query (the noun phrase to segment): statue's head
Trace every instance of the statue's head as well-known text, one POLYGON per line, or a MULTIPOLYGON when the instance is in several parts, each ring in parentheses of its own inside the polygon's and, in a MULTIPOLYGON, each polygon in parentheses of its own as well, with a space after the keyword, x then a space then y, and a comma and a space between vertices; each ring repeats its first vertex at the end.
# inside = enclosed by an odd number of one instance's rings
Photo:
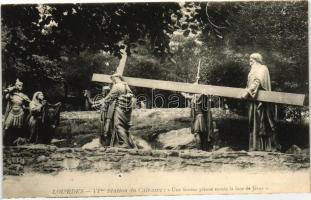
POLYGON ((110 90, 110 87, 108 86, 103 86, 102 89, 102 93, 105 94, 110 90))
POLYGON ((257 53, 254 53, 250 55, 250 61, 249 61, 251 66, 256 63, 263 64, 263 58, 261 54, 257 53))
POLYGON ((122 75, 117 73, 116 73, 112 75, 111 78, 111 79, 114 84, 119 82, 123 80, 122 75))
POLYGON ((23 82, 22 82, 18 79, 16 79, 15 86, 17 89, 17 90, 22 91, 23 89, 23 82))
POLYGON ((34 93, 32 101, 33 99, 33 101, 37 101, 42 100, 40 101, 44 100, 44 97, 43 92, 39 91, 38 91, 34 93))

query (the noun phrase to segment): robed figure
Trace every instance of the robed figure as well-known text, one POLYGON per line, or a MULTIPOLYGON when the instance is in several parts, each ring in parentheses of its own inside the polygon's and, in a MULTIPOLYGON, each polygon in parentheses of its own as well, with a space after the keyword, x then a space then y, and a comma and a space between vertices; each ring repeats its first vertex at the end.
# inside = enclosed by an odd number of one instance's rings
MULTIPOLYGON (((273 115, 273 105, 270 103, 255 101, 251 101, 249 104, 249 151, 272 151, 279 150, 280 146, 277 141, 276 132, 276 126, 273 115)), ((250 56, 250 63, 251 69, 248 75, 248 79, 247 86, 245 92, 242 96, 242 98, 251 98, 255 99, 257 95, 259 90, 271 91, 271 83, 270 78, 269 71, 266 65, 263 65, 263 60, 261 54, 255 53, 250 56)))
POLYGON ((195 135, 194 136, 195 138, 199 138, 200 143, 200 147, 201 149, 206 151, 210 150, 213 146, 214 139, 213 134, 213 126, 211 108, 209 99, 206 95, 200 94, 194 94, 182 93, 182 94, 186 99, 190 99, 191 115, 192 120, 191 127, 191 133, 195 135))
POLYGON ((123 79, 119 74, 115 74, 111 76, 113 85, 110 91, 107 95, 101 102, 102 103, 101 120, 102 131, 101 136, 101 143, 111 146, 115 146, 125 148, 135 148, 136 146, 129 132, 129 129, 131 125, 132 103, 133 98, 133 94, 127 83, 123 81, 123 79))
POLYGON ((38 143, 38 142, 40 131, 43 131, 43 126, 44 120, 43 122, 44 106, 48 105, 47 104, 47 103, 42 92, 38 91, 39 92, 34 93, 32 100, 29 105, 30 113, 28 117, 28 124, 29 136, 28 141, 31 143, 38 143))
POLYGON ((27 95, 22 92, 23 88, 23 83, 17 79, 15 85, 4 90, 4 96, 7 101, 6 112, 5 110, 3 130, 4 128, 3 135, 4 145, 12 145, 14 140, 15 140, 19 137, 23 137, 23 131, 25 123, 24 124, 25 120, 26 113, 25 115, 26 108, 30 100, 27 95))

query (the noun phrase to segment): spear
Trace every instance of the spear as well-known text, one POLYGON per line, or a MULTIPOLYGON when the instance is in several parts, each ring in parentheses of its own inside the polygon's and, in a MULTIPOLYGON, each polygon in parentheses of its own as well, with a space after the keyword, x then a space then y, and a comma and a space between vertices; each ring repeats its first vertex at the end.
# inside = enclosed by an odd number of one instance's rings
POLYGON ((201 61, 201 57, 199 60, 198 66, 196 80, 196 82, 197 84, 200 78, 200 73, 201 61))

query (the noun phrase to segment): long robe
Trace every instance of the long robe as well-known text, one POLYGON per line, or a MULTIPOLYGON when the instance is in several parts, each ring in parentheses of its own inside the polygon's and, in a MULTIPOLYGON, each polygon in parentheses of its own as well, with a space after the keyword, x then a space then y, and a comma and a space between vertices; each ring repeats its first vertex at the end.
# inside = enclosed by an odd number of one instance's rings
POLYGON ((43 105, 40 102, 36 101, 32 101, 29 106, 30 112, 30 113, 28 121, 29 137, 29 142, 34 143, 38 143, 39 135, 39 131, 42 131, 43 121, 42 122, 43 108, 42 110, 43 105))
POLYGON ((131 125, 132 101, 133 95, 130 89, 127 84, 128 83, 122 82, 118 82, 112 86, 112 88, 106 97, 102 100, 103 106, 103 110, 101 118, 104 118, 104 125, 105 127, 109 126, 109 128, 105 128, 104 132, 107 136, 110 146, 117 146, 127 148, 134 148, 135 146, 134 142, 129 132, 129 129, 131 125))
MULTIPOLYGON (((278 146, 275 130, 275 122, 273 116, 273 108, 271 103, 267 103, 263 102, 254 101, 249 104, 249 133, 250 131, 249 139, 249 151, 275 151, 278 146)), ((248 81, 246 89, 251 98, 256 98, 259 90, 271 91, 271 84, 269 72, 267 66, 256 63, 252 67, 248 75, 248 81)))

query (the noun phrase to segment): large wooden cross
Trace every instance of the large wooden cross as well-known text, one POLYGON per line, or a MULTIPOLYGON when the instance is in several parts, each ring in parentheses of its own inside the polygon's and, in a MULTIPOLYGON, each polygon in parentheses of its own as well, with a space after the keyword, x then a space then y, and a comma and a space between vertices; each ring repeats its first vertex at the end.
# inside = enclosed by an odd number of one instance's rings
MULTIPOLYGON (((202 94, 241 99, 241 94, 246 90, 241 88, 228 87, 208 85, 198 84, 196 85, 187 83, 167 81, 147 79, 127 77, 123 77, 126 82, 131 86, 148 88, 155 89, 175 91, 182 92, 202 94)), ((256 98, 251 100, 259 101, 275 103, 280 104, 286 104, 290 105, 303 106, 304 104, 305 95, 301 94, 285 93, 281 92, 267 91, 260 90, 258 93, 256 98)), ((105 83, 111 83, 110 75, 100 74, 93 74, 92 81, 100 82, 105 83)), ((116 72, 121 75, 123 75, 123 73, 127 56, 126 53, 124 53, 117 68, 116 72)))
MULTIPOLYGON (((129 77, 123 77, 126 82, 131 86, 140 87, 155 89, 175 91, 182 92, 203 94, 210 95, 233 98, 241 99, 241 94, 246 90, 241 88, 228 87, 208 85, 199 84, 197 85, 187 83, 167 81, 148 79, 137 78, 129 77)), ((290 105, 303 106, 304 104, 305 95, 301 94, 287 93, 270 91, 266 91, 260 90, 255 100, 259 101, 275 103, 280 104, 286 104, 290 105)), ((93 74, 92 81, 104 83, 111 83, 110 75, 100 74, 93 74)))

